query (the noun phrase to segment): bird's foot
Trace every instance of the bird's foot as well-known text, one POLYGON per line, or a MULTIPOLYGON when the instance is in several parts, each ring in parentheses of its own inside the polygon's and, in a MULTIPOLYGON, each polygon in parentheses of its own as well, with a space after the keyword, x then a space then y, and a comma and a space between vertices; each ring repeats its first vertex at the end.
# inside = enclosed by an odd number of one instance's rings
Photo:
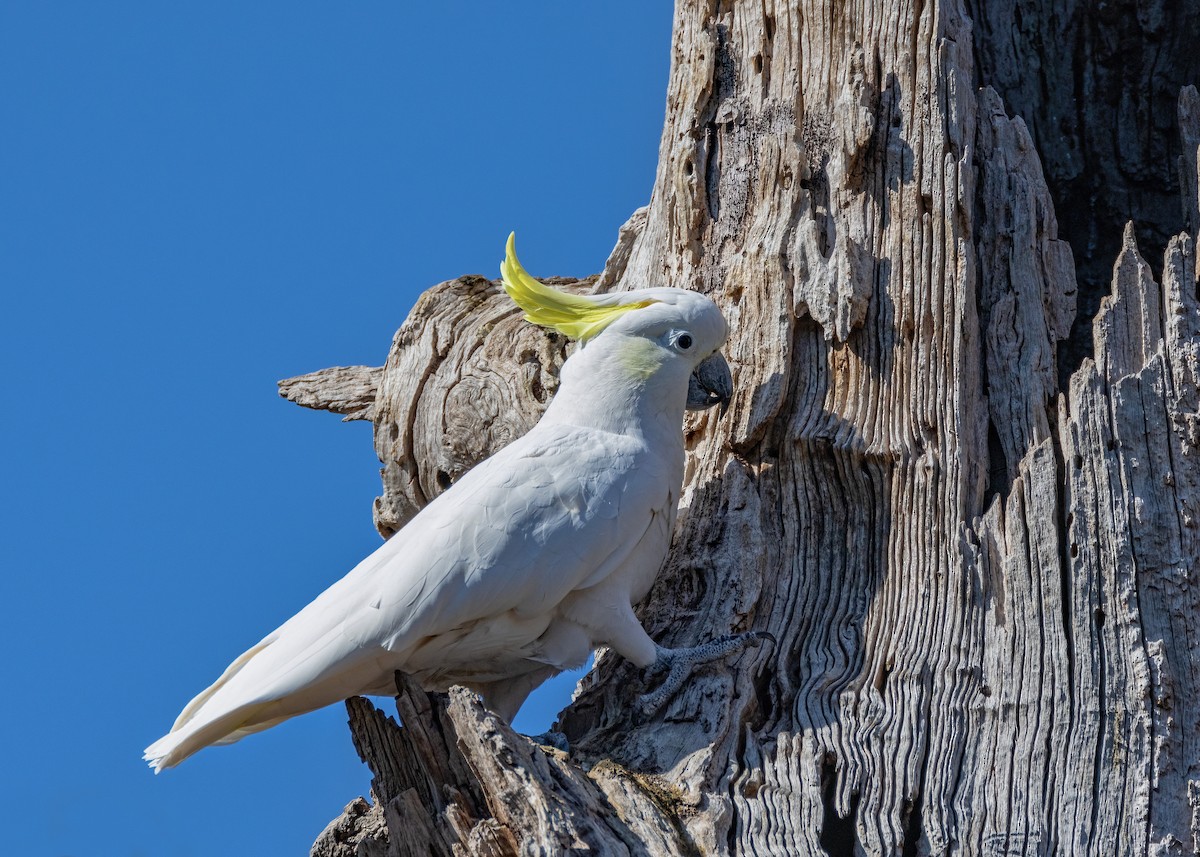
POLYGON ((570 753, 570 745, 566 736, 561 732, 551 730, 537 735, 527 736, 531 742, 539 745, 551 747, 565 753, 570 753))
POLYGON ((670 649, 656 645, 657 658, 646 670, 651 676, 666 671, 667 675, 654 691, 644 694, 639 701, 640 709, 646 716, 655 713, 674 695, 696 666, 720 659, 732 653, 739 652, 749 645, 756 645, 767 640, 774 644, 776 638, 764 631, 753 631, 740 634, 723 636, 690 648, 670 649))

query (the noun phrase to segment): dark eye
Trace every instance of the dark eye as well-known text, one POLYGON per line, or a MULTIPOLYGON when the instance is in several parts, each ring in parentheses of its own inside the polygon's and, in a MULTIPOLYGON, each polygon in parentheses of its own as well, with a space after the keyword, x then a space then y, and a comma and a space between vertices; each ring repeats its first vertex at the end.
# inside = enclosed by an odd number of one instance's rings
POLYGON ((688 334, 684 333, 679 335, 676 340, 676 344, 680 349, 685 351, 691 348, 693 344, 693 338, 688 334))

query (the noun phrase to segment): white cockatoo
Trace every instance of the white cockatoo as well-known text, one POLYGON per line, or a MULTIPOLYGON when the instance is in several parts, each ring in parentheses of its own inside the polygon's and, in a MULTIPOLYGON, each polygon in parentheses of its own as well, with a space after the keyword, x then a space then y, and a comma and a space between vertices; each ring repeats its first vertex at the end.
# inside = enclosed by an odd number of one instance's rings
POLYGON ((530 320, 578 340, 580 346, 562 366, 559 389, 536 427, 472 469, 378 549, 277 629, 235 660, 216 681, 186 706, 168 734, 148 747, 144 757, 156 771, 176 765, 207 745, 231 743, 293 717, 359 694, 392 695, 395 671, 405 671, 430 691, 460 684, 477 691, 491 709, 509 721, 532 689, 553 674, 582 665, 595 647, 605 644, 637 665, 670 672, 644 703, 654 709, 675 692, 696 663, 721 657, 763 636, 755 633, 729 636, 686 650, 658 646, 640 625, 631 606, 647 593, 667 554, 684 475, 684 408, 725 407, 733 391, 729 367, 718 351, 727 338, 727 325, 714 301, 698 293, 666 287, 591 296, 566 294, 541 284, 520 267, 511 235, 501 270, 505 289, 530 320))

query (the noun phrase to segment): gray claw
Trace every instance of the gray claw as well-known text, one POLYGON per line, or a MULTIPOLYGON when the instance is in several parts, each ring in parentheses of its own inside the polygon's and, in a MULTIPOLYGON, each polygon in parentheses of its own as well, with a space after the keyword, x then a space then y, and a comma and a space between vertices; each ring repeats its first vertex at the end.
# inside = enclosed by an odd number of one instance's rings
POLYGON ((740 651, 750 644, 758 644, 766 640, 776 644, 775 638, 766 631, 753 631, 740 634, 723 636, 691 648, 675 649, 657 647, 657 659, 646 670, 652 675, 669 670, 666 677, 655 690, 643 695, 638 702, 643 714, 648 716, 659 710, 678 690, 696 666, 720 659, 732 653, 740 651))

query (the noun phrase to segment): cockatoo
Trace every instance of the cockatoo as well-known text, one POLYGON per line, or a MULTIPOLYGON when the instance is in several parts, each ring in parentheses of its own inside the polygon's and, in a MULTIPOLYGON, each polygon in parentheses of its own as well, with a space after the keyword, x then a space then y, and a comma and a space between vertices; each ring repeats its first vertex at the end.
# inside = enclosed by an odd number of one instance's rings
POLYGON ((672 287, 590 296, 563 293, 538 282, 521 267, 510 235, 501 271, 505 290, 530 320, 578 340, 580 346, 562 365, 559 389, 536 427, 469 471, 396 534, 289 620, 235 660, 218 679, 185 707, 168 734, 145 749, 145 759, 158 772, 213 744, 227 744, 296 716, 356 695, 392 695, 396 670, 410 674, 429 691, 461 684, 479 693, 488 707, 509 721, 532 689, 557 672, 581 666, 595 647, 606 645, 637 665, 669 674, 642 702, 654 710, 679 688, 695 664, 724 656, 764 636, 755 633, 727 636, 693 648, 666 649, 643 630, 631 607, 647 594, 667 554, 684 476, 684 408, 726 407, 733 391, 729 367, 719 352, 728 328, 716 304, 706 296, 672 287))

